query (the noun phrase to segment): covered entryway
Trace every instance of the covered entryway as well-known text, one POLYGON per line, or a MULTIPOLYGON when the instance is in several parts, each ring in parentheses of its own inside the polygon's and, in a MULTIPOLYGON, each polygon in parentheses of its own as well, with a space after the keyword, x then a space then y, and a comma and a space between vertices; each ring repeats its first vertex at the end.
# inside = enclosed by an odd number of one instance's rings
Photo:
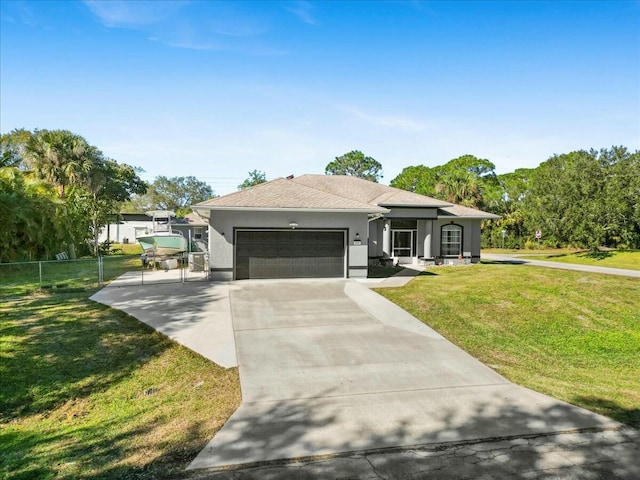
POLYGON ((235 230, 235 279, 300 278, 312 278, 345 277, 345 231, 274 230, 235 230))

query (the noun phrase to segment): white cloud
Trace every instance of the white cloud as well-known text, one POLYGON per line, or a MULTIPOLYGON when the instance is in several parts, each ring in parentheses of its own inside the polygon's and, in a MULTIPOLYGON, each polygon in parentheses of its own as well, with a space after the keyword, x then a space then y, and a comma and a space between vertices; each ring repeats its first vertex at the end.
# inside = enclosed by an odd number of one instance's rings
POLYGON ((312 25, 317 25, 318 22, 314 15, 315 8, 310 2, 306 1, 297 1, 291 6, 285 9, 294 15, 303 22, 312 25))
POLYGON ((173 1, 169 0, 157 1, 140 0, 136 1, 114 0, 107 1, 95 0, 85 0, 84 3, 93 14, 97 17, 100 22, 109 27, 127 27, 132 28, 146 26, 154 24, 164 20, 173 15, 187 4, 186 2, 173 1))
POLYGON ((279 56, 289 54, 288 50, 268 44, 264 37, 270 30, 269 20, 266 16, 258 14, 244 7, 242 3, 155 1, 131 1, 117 0, 111 1, 85 0, 84 4, 102 25, 112 28, 124 28, 146 33, 149 41, 157 42, 170 47, 195 50, 226 51, 255 56, 279 56))

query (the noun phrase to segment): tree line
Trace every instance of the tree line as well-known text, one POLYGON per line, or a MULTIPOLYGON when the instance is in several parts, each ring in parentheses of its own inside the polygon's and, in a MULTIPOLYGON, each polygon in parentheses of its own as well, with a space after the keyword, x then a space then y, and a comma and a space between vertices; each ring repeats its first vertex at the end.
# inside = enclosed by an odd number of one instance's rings
POLYGON ((193 177, 157 177, 150 185, 139 177, 140 169, 111 159, 81 136, 66 130, 35 130, 17 129, 0 137, 0 262, 9 262, 50 259, 57 253, 65 251, 72 257, 79 255, 98 255, 102 250, 97 238, 103 226, 117 220, 121 211, 144 211, 157 208, 177 211, 178 216, 191 212, 189 206, 214 196, 211 187, 193 177))
MULTIPOLYGON (((492 161, 466 154, 434 167, 420 165, 408 166, 390 182, 391 186, 497 214, 501 218, 483 222, 483 247, 503 246, 512 248, 577 246, 596 249, 602 246, 620 248, 640 248, 640 153, 621 146, 598 150, 582 150, 552 156, 537 167, 498 175, 492 161), (536 239, 536 232, 541 232, 541 239, 536 239)), ((34 130, 17 129, 0 137, 0 262, 48 259, 63 250, 73 255, 99 254, 98 234, 105 225, 117 219, 120 212, 139 212, 157 208, 176 211, 179 216, 189 214, 191 205, 215 196, 210 186, 194 177, 158 177, 149 184, 140 178, 140 169, 111 159, 81 136, 66 130, 34 130)), ((325 174, 355 175, 377 183, 382 177, 382 164, 355 149, 336 158, 325 167, 325 174)), ((266 173, 254 169, 238 189, 250 188, 266 181, 266 173)))
MULTIPOLYGON (((532 248, 537 247, 574 247, 596 249, 606 247, 640 249, 640 151, 632 152, 622 146, 615 146, 608 149, 578 151, 554 155, 535 168, 521 168, 507 174, 496 174, 494 165, 490 160, 465 154, 438 166, 415 165, 404 168, 400 174, 390 181, 390 186, 473 208, 479 209, 501 216, 496 220, 485 220, 483 226, 482 247, 532 248)), ((357 149, 337 157, 325 166, 325 175, 350 175, 377 182, 382 178, 382 164, 357 149)), ((242 189, 267 181, 264 172, 254 170, 238 189, 242 189)))
POLYGON ((468 155, 456 158, 441 166, 429 167, 422 165, 407 167, 389 183, 392 186, 490 212, 501 216, 496 220, 485 221, 483 227, 483 247, 495 247, 504 246, 510 248, 531 248, 535 246, 588 248, 595 250, 604 247, 640 249, 640 151, 632 152, 620 145, 607 149, 578 151, 554 155, 535 168, 522 168, 510 173, 496 175, 493 162, 468 155))

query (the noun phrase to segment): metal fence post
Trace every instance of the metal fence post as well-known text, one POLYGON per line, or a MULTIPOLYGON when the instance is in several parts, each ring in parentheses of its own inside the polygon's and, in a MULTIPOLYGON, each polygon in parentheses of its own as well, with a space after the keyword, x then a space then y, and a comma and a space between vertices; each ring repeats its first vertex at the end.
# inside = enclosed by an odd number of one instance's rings
POLYGON ((98 274, 98 287, 102 289, 103 283, 103 269, 102 256, 98 256, 97 258, 98 274))
POLYGON ((182 284, 184 284, 186 279, 185 259, 184 253, 181 255, 180 262, 181 278, 182 284))
POLYGON ((41 291, 42 287, 42 262, 38 262, 39 268, 39 288, 41 291))

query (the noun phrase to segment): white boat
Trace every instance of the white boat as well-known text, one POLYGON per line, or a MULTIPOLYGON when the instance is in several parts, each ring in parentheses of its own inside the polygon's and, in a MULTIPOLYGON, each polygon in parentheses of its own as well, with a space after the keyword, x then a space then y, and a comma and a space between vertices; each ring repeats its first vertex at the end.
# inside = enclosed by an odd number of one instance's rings
POLYGON ((152 218, 152 230, 135 238, 143 249, 146 254, 156 257, 175 255, 184 252, 188 251, 188 240, 178 231, 172 230, 171 225, 171 219, 176 216, 175 212, 167 210, 153 210, 145 213, 152 218))

